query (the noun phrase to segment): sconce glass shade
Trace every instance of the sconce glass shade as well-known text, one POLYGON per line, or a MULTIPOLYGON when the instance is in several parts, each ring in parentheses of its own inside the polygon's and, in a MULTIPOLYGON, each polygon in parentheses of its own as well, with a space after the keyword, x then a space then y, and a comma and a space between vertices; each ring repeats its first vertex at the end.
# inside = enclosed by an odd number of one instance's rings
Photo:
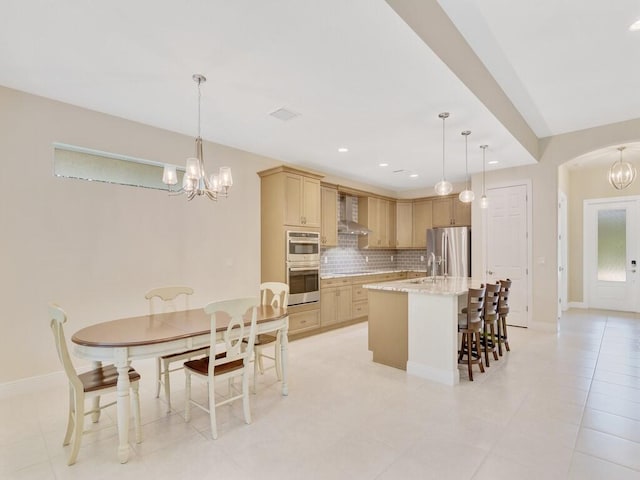
POLYGON ((608 176, 609 183, 617 190, 623 190, 633 183, 637 174, 636 168, 631 164, 622 160, 622 152, 627 147, 619 147, 620 155, 620 159, 611 166, 608 176))
POLYGON ((474 192, 470 190, 463 190, 459 195, 459 200, 464 203, 469 203, 473 201, 475 197, 474 192))
POLYGON ((487 199, 486 195, 482 195, 481 199, 480 200, 480 208, 483 209, 487 209, 489 205, 488 198, 487 199))
POLYGON ((164 184, 169 185, 174 185, 178 183, 176 168, 174 165, 169 165, 165 164, 163 172, 163 178, 162 180, 164 184))
POLYGON ((434 189, 437 195, 447 195, 451 193, 453 189, 453 187, 451 183, 445 180, 440 180, 434 187, 434 189))

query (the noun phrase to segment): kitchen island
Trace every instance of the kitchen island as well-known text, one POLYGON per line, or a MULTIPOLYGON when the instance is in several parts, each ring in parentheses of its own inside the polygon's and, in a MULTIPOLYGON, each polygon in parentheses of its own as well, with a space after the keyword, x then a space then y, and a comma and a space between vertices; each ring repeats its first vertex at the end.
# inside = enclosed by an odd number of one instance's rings
POLYGON ((369 348, 373 353, 373 361, 406 370, 409 374, 449 385, 459 384, 459 377, 457 357, 458 340, 457 319, 458 313, 466 304, 468 288, 478 288, 481 282, 468 277, 422 277, 422 278, 367 284, 363 286, 369 293, 369 348))

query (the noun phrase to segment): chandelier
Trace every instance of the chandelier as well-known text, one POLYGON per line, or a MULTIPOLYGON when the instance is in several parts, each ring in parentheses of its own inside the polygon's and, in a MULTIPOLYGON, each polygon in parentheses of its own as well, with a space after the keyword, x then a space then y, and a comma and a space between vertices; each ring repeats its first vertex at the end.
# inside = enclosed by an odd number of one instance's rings
POLYGON ((468 161, 468 147, 467 140, 468 142, 468 137, 471 133, 471 131, 466 130, 460 133, 465 137, 465 168, 466 182, 465 189, 459 195, 459 200, 464 203, 469 203, 473 201, 475 197, 474 193, 469 187, 468 161))
POLYGON ((635 167, 629 163, 622 160, 622 152, 626 149, 625 145, 617 148, 620 152, 620 156, 619 161, 616 161, 611 167, 609 171, 608 178, 611 185, 618 190, 622 190, 628 187, 635 179, 637 172, 635 167))
POLYGON ((443 153, 442 170, 443 172, 441 181, 437 183, 434 187, 436 194, 441 195, 448 195, 453 189, 452 184, 446 180, 445 173, 445 121, 449 116, 449 112, 444 112, 439 114, 439 118, 441 118, 443 122, 443 153))
POLYGON ((206 77, 200 74, 194 74, 192 77, 198 86, 198 134, 195 140, 196 152, 196 157, 187 158, 185 172, 183 177, 182 188, 176 191, 171 191, 171 186, 176 185, 178 181, 175 165, 165 165, 163 173, 163 183, 168 185, 170 194, 186 194, 189 201, 198 196, 202 196, 206 195, 210 200, 216 201, 219 197, 226 198, 233 183, 231 171, 230 167, 220 167, 217 175, 213 174, 207 175, 204 168, 202 140, 200 131, 201 123, 201 84, 206 82, 206 77))

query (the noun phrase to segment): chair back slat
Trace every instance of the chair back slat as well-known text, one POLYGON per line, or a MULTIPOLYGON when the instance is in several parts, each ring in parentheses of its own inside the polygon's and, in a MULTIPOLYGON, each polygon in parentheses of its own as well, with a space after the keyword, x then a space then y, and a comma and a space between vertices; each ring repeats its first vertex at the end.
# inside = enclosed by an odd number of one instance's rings
POLYGON ((216 365, 242 359, 246 366, 252 355, 255 342, 257 315, 257 298, 249 297, 210 303, 205 306, 205 312, 211 316, 211 342, 210 351, 215 353, 216 345, 216 333, 218 322, 228 321, 228 326, 223 335, 224 346, 226 355, 214 362, 209 361, 209 370, 213 370, 216 365), (248 312, 252 318, 248 334, 245 325, 245 316, 248 312), (247 339, 243 346, 242 339, 247 339))
POLYGON ((500 287, 498 306, 498 311, 502 313, 508 313, 509 307, 509 302, 508 304, 510 290, 512 282, 509 278, 505 280, 500 280, 500 284, 501 288, 500 287))
POLYGON ((261 305, 271 305, 276 308, 288 307, 289 287, 286 283, 278 282, 263 282, 260 286, 260 291, 261 305))
POLYGON ((468 291, 467 308, 467 320, 468 324, 475 322, 479 322, 484 309, 484 306, 486 290, 484 285, 481 285, 481 287, 477 289, 470 288, 468 291))
POLYGON ((153 315, 156 311, 154 303, 161 300, 162 309, 160 313, 174 312, 178 310, 189 310, 189 298, 194 292, 193 288, 186 286, 166 286, 152 289, 145 294, 145 298, 149 301, 149 313, 153 315), (184 302, 179 305, 182 300, 184 302))
POLYGON ((490 320, 494 319, 498 311, 499 295, 501 286, 498 282, 494 284, 486 284, 486 292, 484 306, 484 316, 485 320, 490 320))

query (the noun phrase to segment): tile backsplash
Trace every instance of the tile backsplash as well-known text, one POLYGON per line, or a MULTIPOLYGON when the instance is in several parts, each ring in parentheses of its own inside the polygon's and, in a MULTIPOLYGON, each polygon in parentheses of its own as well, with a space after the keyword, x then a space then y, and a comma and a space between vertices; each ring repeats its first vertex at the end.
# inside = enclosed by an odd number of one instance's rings
POLYGON ((383 270, 422 270, 426 270, 426 263, 425 252, 421 250, 407 250, 385 249, 376 250, 358 249, 358 236, 346 234, 338 234, 338 247, 321 248, 321 275, 338 273, 369 272, 383 270))

